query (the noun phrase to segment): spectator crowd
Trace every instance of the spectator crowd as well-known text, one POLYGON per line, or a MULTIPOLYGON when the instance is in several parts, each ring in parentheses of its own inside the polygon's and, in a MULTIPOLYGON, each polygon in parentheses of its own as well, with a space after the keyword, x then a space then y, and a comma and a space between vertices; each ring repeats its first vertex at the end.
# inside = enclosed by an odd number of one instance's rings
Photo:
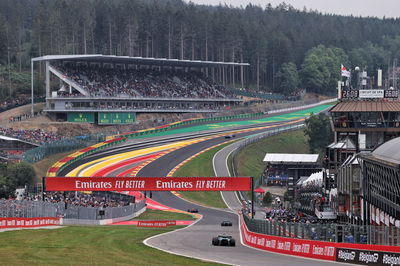
POLYGON ((38 144, 42 145, 49 142, 60 140, 62 137, 54 133, 46 131, 42 129, 30 130, 26 129, 22 129, 4 128, 0 127, 0 135, 11 137, 29 142, 38 144))
MULTIPOLYGON (((217 84, 200 72, 196 71, 185 72, 181 71, 165 70, 161 71, 152 69, 134 69, 110 68, 95 66, 74 66, 64 65, 54 67, 64 75, 78 84, 93 97, 141 97, 164 98, 235 98, 234 94, 229 90, 223 86, 217 84)), ((64 91, 63 94, 67 96, 70 95, 64 91)), ((77 96, 75 93, 70 96, 77 96)))

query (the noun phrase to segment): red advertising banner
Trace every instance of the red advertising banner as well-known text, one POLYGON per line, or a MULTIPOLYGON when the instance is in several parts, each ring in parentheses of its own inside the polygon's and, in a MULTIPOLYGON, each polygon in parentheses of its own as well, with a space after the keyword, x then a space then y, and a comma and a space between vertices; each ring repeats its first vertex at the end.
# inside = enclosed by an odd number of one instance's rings
POLYGON ((291 238, 279 237, 250 232, 247 227, 241 215, 240 219, 241 225, 241 233, 243 238, 243 242, 248 245, 252 247, 264 250, 286 254, 298 256, 309 257, 317 259, 329 260, 336 261, 336 248, 335 243, 307 240, 291 238))
POLYGON ((161 227, 174 226, 176 225, 176 221, 174 220, 169 220, 167 221, 138 221, 137 226, 140 227, 161 227))
POLYGON ((45 177, 45 187, 46 191, 247 191, 251 190, 251 177, 139 177, 89 177, 45 177))
POLYGON ((0 228, 17 228, 30 227, 51 226, 60 225, 60 218, 50 217, 27 218, 12 217, 14 218, 0 218, 0 228))

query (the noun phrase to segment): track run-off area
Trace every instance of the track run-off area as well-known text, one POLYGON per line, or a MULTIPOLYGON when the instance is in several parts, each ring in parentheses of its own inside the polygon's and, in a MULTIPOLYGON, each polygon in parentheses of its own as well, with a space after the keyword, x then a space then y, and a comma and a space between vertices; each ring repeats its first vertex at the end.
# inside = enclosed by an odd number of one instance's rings
MULTIPOLYGON (((303 123, 307 116, 324 111, 332 105, 320 105, 315 107, 294 112, 270 116, 254 120, 223 122, 181 128, 137 137, 121 145, 94 153, 64 168, 57 176, 92 177, 123 176, 136 177, 159 177, 171 175, 184 162, 211 147, 217 146, 233 140, 224 137, 229 134, 235 134, 235 140, 248 136, 280 128, 286 128, 303 123), (197 136, 202 132, 209 132, 203 136, 197 136)), ((144 241, 146 245, 174 254, 186 256, 203 260, 238 265, 305 265, 338 264, 335 262, 321 261, 263 251, 245 246, 241 242, 239 223, 239 217, 233 205, 239 205, 238 200, 228 192, 224 192, 222 196, 230 209, 218 209, 197 205, 179 197, 178 193, 164 192, 152 192, 152 199, 147 199, 148 207, 168 211, 184 212, 191 208, 197 208, 200 214, 195 222, 187 227, 164 234, 152 237, 144 241), (231 235, 235 238, 237 243, 235 247, 226 247, 212 246, 211 238, 223 233, 231 235), (233 227, 223 227, 219 224, 224 220, 229 220, 233 222, 233 227)), ((215 164, 213 171, 217 172, 215 164)))

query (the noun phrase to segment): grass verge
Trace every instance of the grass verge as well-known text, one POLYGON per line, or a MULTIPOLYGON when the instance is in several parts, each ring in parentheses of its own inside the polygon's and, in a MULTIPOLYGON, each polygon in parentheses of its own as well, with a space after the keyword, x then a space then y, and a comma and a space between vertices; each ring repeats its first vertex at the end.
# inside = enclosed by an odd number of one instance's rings
POLYGON ((267 152, 272 153, 308 153, 309 151, 307 140, 303 130, 298 130, 272 136, 247 146, 240 151, 236 156, 235 161, 235 165, 237 173, 237 176, 252 176, 255 178, 259 178, 266 166, 265 162, 263 160, 267 152))
POLYGON ((59 160, 73 153, 78 150, 72 150, 67 152, 54 154, 47 156, 42 160, 32 164, 34 168, 36 175, 36 182, 41 182, 41 178, 45 176, 46 176, 47 170, 55 163, 59 160))
POLYGON ((147 209, 146 211, 139 216, 133 219, 134 220, 195 220, 195 218, 190 215, 182 213, 171 212, 167 211, 163 211, 157 210, 147 209))
POLYGON ((2 232, 1 237, 0 256, 2 265, 210 265, 213 263, 208 263, 198 260, 170 254, 151 248, 143 244, 143 240, 154 235, 167 232, 180 227, 160 229, 139 228, 131 226, 96 226, 86 227, 72 226, 51 230, 26 230, 2 232))
MULTIPOLYGON (((213 168, 212 161, 214 154, 224 147, 232 143, 232 142, 227 143, 209 150, 201 154, 185 164, 174 173, 175 177, 184 176, 191 177, 189 176, 198 177, 211 177, 215 176, 213 168)), ((212 207, 221 208, 228 208, 222 199, 220 192, 214 191, 200 191, 196 192, 188 191, 180 191, 179 193, 182 197, 199 204, 212 207)))

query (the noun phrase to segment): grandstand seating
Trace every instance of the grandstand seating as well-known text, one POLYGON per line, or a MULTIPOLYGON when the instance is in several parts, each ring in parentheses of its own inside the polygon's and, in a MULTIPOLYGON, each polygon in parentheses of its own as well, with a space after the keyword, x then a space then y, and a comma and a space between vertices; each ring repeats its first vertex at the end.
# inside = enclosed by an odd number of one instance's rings
MULTIPOLYGON (((191 71, 189 72, 166 70, 161 71, 152 69, 128 69, 110 68, 94 66, 73 66, 66 64, 64 65, 52 66, 62 73, 64 77, 72 80, 78 84, 92 97, 134 97, 138 98, 142 97, 161 98, 205 98, 210 99, 235 98, 234 94, 229 90, 223 86, 218 85, 198 71, 191 71)), ((76 94, 69 95, 65 90, 61 92, 65 96, 80 96, 76 94)))

